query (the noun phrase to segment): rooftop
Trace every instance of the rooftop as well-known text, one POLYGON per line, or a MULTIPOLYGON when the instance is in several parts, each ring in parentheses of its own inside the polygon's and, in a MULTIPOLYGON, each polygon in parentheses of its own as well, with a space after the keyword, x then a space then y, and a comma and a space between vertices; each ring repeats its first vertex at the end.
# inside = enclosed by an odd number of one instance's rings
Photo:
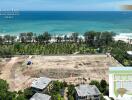
POLYGON ((29 99, 31 100, 50 100, 51 96, 44 94, 39 93, 35 93, 32 97, 32 98, 29 99))
POLYGON ((123 73, 132 73, 132 67, 130 66, 126 67, 110 67, 109 69, 109 73, 114 73, 118 74, 123 73))
POLYGON ((39 77, 41 78, 38 78, 32 82, 31 87, 39 89, 41 89, 41 90, 47 87, 48 85, 52 80, 49 78, 43 77, 39 77))
POLYGON ((130 71, 131 70, 132 72, 132 67, 130 66, 126 67, 110 67, 109 70, 112 71, 130 71))
POLYGON ((127 51, 128 56, 129 55, 132 55, 132 51, 127 51))
POLYGON ((90 85, 86 84, 82 85, 84 84, 80 85, 77 87, 75 87, 75 88, 77 92, 78 96, 85 96, 98 95, 100 94, 100 92, 96 86, 94 85, 90 85))

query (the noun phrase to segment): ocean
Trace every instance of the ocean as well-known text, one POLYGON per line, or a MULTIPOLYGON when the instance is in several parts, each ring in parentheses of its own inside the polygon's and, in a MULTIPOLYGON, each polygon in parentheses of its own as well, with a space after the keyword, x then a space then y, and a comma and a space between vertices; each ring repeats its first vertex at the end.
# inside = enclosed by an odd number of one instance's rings
POLYGON ((3 15, 0 16, 0 35, 10 34, 11 35, 18 35, 19 33, 26 32, 32 32, 38 34, 40 34, 46 31, 52 34, 53 35, 60 35, 69 34, 73 32, 80 32, 78 33, 83 34, 87 31, 93 31, 91 30, 98 31, 110 31, 118 33, 132 33, 132 12, 123 11, 117 12, 119 11, 57 11, 20 11, 18 15, 14 16, 11 18, 7 18, 3 15))

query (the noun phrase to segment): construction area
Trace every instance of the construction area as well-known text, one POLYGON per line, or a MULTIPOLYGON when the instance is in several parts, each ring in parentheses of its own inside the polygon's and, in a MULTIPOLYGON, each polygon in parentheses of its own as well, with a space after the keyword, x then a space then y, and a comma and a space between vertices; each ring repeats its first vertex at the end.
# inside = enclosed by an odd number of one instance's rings
POLYGON ((40 77, 48 77, 54 80, 66 81, 67 83, 72 84, 88 83, 92 80, 96 80, 100 81, 102 79, 108 81, 108 71, 109 67, 116 66, 121 66, 117 61, 110 56, 101 54, 103 55, 77 55, 57 56, 48 56, 34 55, 18 56, 10 58, 0 58, 0 79, 8 80, 7 81, 9 84, 11 92, 12 91, 16 91, 29 87, 34 79, 40 77))

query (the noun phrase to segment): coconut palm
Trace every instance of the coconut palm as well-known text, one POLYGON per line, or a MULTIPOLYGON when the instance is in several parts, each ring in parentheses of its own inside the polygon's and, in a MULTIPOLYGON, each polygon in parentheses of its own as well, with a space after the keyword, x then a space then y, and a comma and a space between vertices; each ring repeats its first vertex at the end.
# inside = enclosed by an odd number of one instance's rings
POLYGON ((33 39, 33 33, 32 32, 28 32, 27 35, 27 40, 28 42, 29 40, 30 44, 33 39))
POLYGON ((49 32, 44 32, 46 33, 43 33, 43 41, 46 43, 50 42, 48 41, 51 40, 51 34, 47 33, 49 32))
POLYGON ((26 43, 27 41, 27 34, 25 33, 20 33, 19 38, 22 43, 26 43))
POLYGON ((18 37, 15 36, 11 36, 10 38, 12 45, 14 43, 16 38, 18 37))
POLYGON ((4 36, 5 42, 7 42, 9 44, 11 37, 10 35, 6 35, 4 36))
POLYGON ((4 39, 1 35, 0 37, 0 44, 3 44, 4 43, 4 39))
POLYGON ((71 35, 73 41, 76 43, 78 42, 78 39, 79 33, 72 33, 72 37, 71 35))

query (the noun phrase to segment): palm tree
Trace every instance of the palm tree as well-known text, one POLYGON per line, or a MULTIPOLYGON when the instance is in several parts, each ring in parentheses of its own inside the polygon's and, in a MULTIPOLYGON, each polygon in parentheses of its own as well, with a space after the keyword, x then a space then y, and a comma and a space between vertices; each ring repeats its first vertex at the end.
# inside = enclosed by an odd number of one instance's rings
POLYGON ((96 39, 96 32, 92 31, 91 31, 84 33, 85 43, 89 44, 90 46, 94 46, 94 43, 96 39))
POLYGON ((33 43, 36 42, 38 41, 35 41, 37 36, 37 35, 38 34, 34 33, 32 39, 33 39, 33 43))
POLYGON ((116 34, 112 32, 102 32, 102 35, 101 40, 103 41, 103 45, 107 45, 111 42, 113 41, 113 36, 116 34))
POLYGON ((22 43, 26 43, 27 41, 27 34, 25 33, 20 33, 20 37, 19 35, 20 40, 22 43))
POLYGON ((39 35, 35 37, 35 41, 41 43, 43 43, 43 39, 44 41, 43 36, 44 35, 39 35))
POLYGON ((89 33, 90 32, 86 32, 84 33, 85 43, 88 43, 89 41, 89 37, 88 39, 89 33))
POLYGON ((56 42, 59 43, 61 43, 63 39, 62 37, 58 36, 56 38, 56 42))
POLYGON ((0 44, 3 44, 4 42, 4 40, 2 36, 0 36, 0 44))
POLYGON ((72 37, 71 35, 73 41, 76 43, 78 42, 78 39, 79 33, 72 33, 72 37))
POLYGON ((31 42, 33 39, 33 33, 32 32, 28 32, 27 35, 27 39, 31 44, 31 42))
POLYGON ((80 36, 78 39, 79 44, 80 44, 84 41, 83 40, 80 36))
POLYGON ((4 38, 7 43, 8 41, 8 45, 9 44, 11 37, 10 35, 5 35, 4 38))
POLYGON ((68 39, 67 35, 64 36, 64 41, 66 42, 68 39))
POLYGON ((43 41, 47 43, 49 42, 50 39, 51 41, 51 36, 48 32, 44 32, 46 33, 43 33, 43 41))
POLYGON ((18 37, 15 36, 11 36, 10 38, 12 45, 14 43, 16 38, 18 37))

